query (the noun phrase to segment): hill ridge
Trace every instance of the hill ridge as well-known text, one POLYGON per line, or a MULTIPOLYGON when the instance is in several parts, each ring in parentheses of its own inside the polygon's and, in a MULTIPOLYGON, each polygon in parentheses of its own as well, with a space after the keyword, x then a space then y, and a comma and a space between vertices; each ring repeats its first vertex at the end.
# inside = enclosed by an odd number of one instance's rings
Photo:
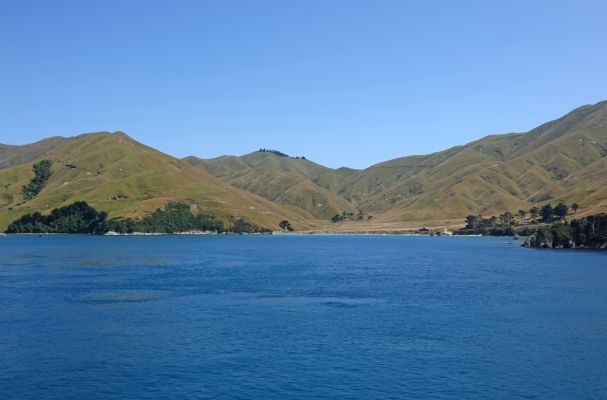
POLYGON ((72 199, 88 199, 115 214, 142 215, 166 201, 178 199, 202 204, 226 218, 240 214, 247 216, 263 226, 276 225, 278 217, 291 220, 296 228, 333 229, 342 225, 329 222, 335 214, 362 214, 372 218, 364 226, 388 227, 403 226, 415 222, 461 220, 466 214, 495 213, 560 201, 576 202, 581 205, 581 214, 607 211, 607 100, 577 108, 559 118, 542 124, 528 132, 486 136, 468 143, 429 154, 399 157, 360 169, 327 167, 305 158, 287 157, 272 151, 256 151, 240 156, 225 155, 209 159, 192 156, 178 159, 139 142, 122 131, 85 133, 74 137, 52 137, 27 145, 0 145, 0 225, 31 206, 45 210, 49 204, 61 205, 72 199), (23 205, 19 191, 31 174, 31 164, 46 157, 52 159, 54 174, 39 198, 23 205))

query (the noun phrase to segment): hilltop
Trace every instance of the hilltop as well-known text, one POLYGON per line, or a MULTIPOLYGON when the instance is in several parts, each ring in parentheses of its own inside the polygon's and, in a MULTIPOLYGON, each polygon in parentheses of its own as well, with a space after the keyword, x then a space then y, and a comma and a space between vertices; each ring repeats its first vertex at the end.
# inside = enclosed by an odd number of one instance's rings
POLYGON ((51 138, 44 139, 35 143, 19 146, 0 144, 0 168, 8 168, 13 166, 31 162, 43 158, 56 148, 70 140, 62 137, 49 137, 51 138))
POLYGON ((347 169, 335 170, 322 166, 306 159, 286 157, 276 152, 264 151, 258 151, 240 157, 232 156, 224 156, 209 160, 204 160, 194 157, 188 157, 184 159, 188 163, 217 177, 232 185, 249 191, 277 203, 299 207, 319 219, 329 220, 334 215, 343 211, 351 212, 355 211, 354 205, 339 196, 334 192, 345 179, 356 171, 347 169))

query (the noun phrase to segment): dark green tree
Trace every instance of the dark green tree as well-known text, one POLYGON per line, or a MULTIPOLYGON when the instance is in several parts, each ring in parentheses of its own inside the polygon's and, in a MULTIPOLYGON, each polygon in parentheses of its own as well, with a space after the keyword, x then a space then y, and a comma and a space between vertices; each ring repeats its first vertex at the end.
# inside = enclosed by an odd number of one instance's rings
POLYGON ((541 214, 541 218, 543 222, 547 222, 551 220, 554 214, 554 210, 552 206, 549 204, 545 204, 547 205, 542 206, 540 213, 541 214))
POLYGON ((23 186, 22 191, 23 198, 27 201, 30 200, 39 194, 52 174, 50 169, 52 164, 52 162, 48 160, 43 160, 35 164, 34 164, 32 168, 34 173, 34 176, 27 185, 23 186))
POLYGON ((177 202, 169 202, 163 208, 159 208, 151 214, 140 219, 112 220, 110 229, 120 233, 142 232, 151 233, 175 233, 191 231, 210 231, 219 232, 224 230, 223 222, 205 213, 201 213, 193 214, 188 204, 177 202))
POLYGON ((7 229, 6 233, 70 233, 93 234, 101 234, 107 232, 107 214, 104 212, 99 212, 82 200, 70 205, 54 209, 49 215, 44 216, 37 212, 30 214, 26 214, 19 219, 12 222, 7 229))
POLYGON ((481 216, 472 215, 468 215, 466 218, 466 229, 478 229, 480 225, 480 221, 483 220, 481 216))
POLYGON ((562 219, 566 217, 568 214, 568 206, 561 202, 554 208, 554 214, 558 217, 562 219))
POLYGON ((293 231, 293 229, 288 220, 283 220, 279 223, 279 227, 284 231, 293 231))
POLYGON ((513 214, 509 212, 505 212, 505 213, 500 215, 499 217, 500 225, 507 227, 513 224, 514 218, 513 214))
POLYGON ((242 218, 237 218, 234 222, 232 226, 227 230, 230 232, 239 234, 248 233, 271 233, 270 230, 251 223, 242 218))

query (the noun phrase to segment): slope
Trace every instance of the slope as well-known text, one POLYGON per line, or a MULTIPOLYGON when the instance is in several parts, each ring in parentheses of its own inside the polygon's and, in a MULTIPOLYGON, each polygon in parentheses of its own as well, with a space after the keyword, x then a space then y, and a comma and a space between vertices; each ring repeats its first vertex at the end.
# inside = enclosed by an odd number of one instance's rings
POLYGON ((103 132, 83 135, 64 141, 42 157, 52 161, 52 176, 42 191, 30 201, 24 201, 20 189, 33 177, 32 168, 33 161, 0 170, 0 230, 12 220, 25 213, 35 211, 45 211, 80 200, 85 200, 97 209, 109 212, 111 217, 124 216, 139 216, 150 212, 170 201, 186 201, 209 213, 219 216, 225 220, 243 217, 254 223, 270 228, 276 228, 279 220, 288 219, 296 227, 307 227, 314 223, 313 217, 299 209, 281 206, 242 190, 233 187, 188 164, 139 143, 121 132, 113 133, 103 132))
POLYGON ((61 137, 50 137, 34 143, 20 146, 8 145, 0 144, 0 168, 5 168, 33 161, 42 158, 56 148, 70 139, 68 139, 61 137))
POLYGON ((559 201, 577 202, 592 210, 604 201, 605 174, 601 174, 607 152, 607 101, 593 105, 581 107, 559 119, 543 125, 529 132, 489 136, 468 144, 430 155, 400 158, 373 166, 348 179, 338 191, 341 196, 367 210, 377 214, 377 221, 387 222, 444 218, 458 218, 471 213, 493 214, 550 202, 555 203, 559 201))
POLYGON ((343 212, 355 212, 354 206, 332 192, 346 179, 357 171, 346 168, 335 170, 317 164, 305 159, 297 159, 268 152, 254 152, 241 157, 231 156, 224 156, 208 160, 204 160, 194 157, 186 157, 185 161, 215 176, 236 187, 244 189, 277 203, 298 207, 317 218, 328 220, 336 214, 343 212))

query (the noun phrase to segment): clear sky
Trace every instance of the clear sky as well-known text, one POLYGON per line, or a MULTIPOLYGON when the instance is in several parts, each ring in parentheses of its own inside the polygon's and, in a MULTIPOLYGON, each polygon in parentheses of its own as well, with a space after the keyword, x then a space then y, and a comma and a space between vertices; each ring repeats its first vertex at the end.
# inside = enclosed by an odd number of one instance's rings
POLYGON ((450 1, 310 0, 124 1, 0 0, 0 143, 23 144, 53 135, 70 136, 90 131, 120 130, 145 143, 177 157, 193 154, 205 158, 226 154, 244 154, 262 147, 304 156, 332 167, 344 165, 360 168, 399 156, 428 153, 473 140, 488 134, 527 130, 585 104, 607 99, 607 1, 450 1))

